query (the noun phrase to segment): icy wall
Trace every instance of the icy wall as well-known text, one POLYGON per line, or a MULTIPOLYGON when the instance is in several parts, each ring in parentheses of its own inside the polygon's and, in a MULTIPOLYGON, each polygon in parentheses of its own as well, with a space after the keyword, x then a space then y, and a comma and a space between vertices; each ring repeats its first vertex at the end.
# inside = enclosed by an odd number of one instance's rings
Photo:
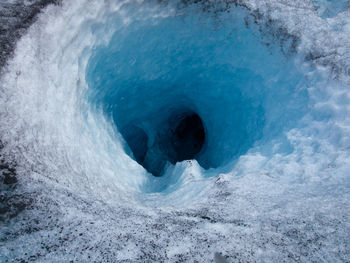
POLYGON ((18 10, 11 15, 2 17, 2 41, 10 43, 2 58, 0 125, 1 147, 0 261, 81 262, 214 262, 214 253, 219 253, 230 262, 346 262, 350 260, 350 249, 347 240, 350 233, 350 179, 349 95, 350 13, 347 2, 319 1, 92 1, 81 0, 74 3, 66 1, 47 6, 35 19, 39 4, 45 5, 50 2, 7 1, 2 5, 2 15, 7 10, 18 10), (28 24, 17 14, 31 14, 28 24), (16 25, 22 25, 21 31, 15 31, 16 25))

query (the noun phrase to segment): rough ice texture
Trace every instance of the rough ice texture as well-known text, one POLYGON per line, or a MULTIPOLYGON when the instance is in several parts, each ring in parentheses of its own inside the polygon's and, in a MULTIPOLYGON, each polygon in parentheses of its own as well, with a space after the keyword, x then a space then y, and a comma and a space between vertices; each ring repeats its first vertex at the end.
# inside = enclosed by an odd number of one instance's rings
POLYGON ((6 62, 9 56, 13 54, 14 49, 16 41, 35 20, 36 16, 43 8, 49 4, 58 4, 61 0, 38 0, 34 1, 14 0, 5 0, 0 3, 0 48, 1 52, 0 57, 0 68, 2 69, 6 62))
MULTIPOLYGON (((27 28, 34 22, 38 14, 43 8, 49 4, 58 4, 60 1, 52 0, 26 1, 15 0, 9 0, 0 2, 0 73, 2 73, 7 61, 13 54, 16 45, 16 41, 25 33, 27 28)), ((17 182, 16 164, 13 159, 6 159, 1 152, 4 146, 0 139, 0 210, 0 222, 13 218, 26 208, 32 201, 31 197, 21 194, 16 194, 17 182)))
MULTIPOLYGON (((93 3, 89 1, 64 2, 62 7, 49 6, 18 44, 15 54, 1 79, 0 114, 1 154, 0 191, 0 262, 26 261, 123 262, 213 262, 214 252, 219 252, 230 262, 350 262, 350 249, 348 239, 350 234, 349 125, 349 73, 350 39, 349 8, 331 18, 320 17, 312 1, 248 1, 226 1, 228 5, 238 4, 246 9, 248 25, 257 23, 263 35, 262 41, 268 44, 281 41, 282 52, 287 46, 286 54, 297 53, 296 65, 311 81, 308 88, 310 112, 300 121, 304 124, 288 131, 286 135, 295 150, 287 155, 271 150, 272 154, 262 154, 258 148, 242 156, 230 173, 203 176, 203 171, 196 162, 184 162, 174 167, 173 173, 184 179, 178 190, 169 195, 155 193, 146 195, 136 189, 147 174, 123 152, 120 143, 111 144, 109 138, 115 138, 103 118, 95 120, 94 115, 80 114, 85 105, 80 96, 85 87, 86 54, 93 45, 102 44, 114 33, 99 29, 111 12, 119 13, 119 5, 107 2, 93 3), (93 35, 93 31, 107 36, 105 40, 93 35), (311 71, 302 61, 309 61, 313 67, 311 71), (94 144, 101 145, 96 154, 94 144)), ((12 52, 15 35, 10 29, 3 31, 1 38, 11 43, 5 57, 12 52)), ((1 25, 10 28, 23 24, 11 16, 1 25)), ((213 4, 216 10, 224 8, 221 1, 213 4)), ((202 1, 203 9, 209 12, 208 1, 202 1)), ((127 13, 118 22, 129 23, 127 13)), ((17 6, 8 5, 9 10, 24 10, 17 6)), ((271 142, 270 148, 278 147, 271 142)))

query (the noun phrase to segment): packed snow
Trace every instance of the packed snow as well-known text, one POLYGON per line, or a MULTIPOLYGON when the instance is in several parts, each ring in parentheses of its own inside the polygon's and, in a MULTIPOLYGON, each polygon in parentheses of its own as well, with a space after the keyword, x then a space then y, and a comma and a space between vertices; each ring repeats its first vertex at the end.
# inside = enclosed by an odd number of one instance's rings
MULTIPOLYGON (((235 1, 96 1, 80 0, 62 2, 44 7, 31 26, 16 40, 13 55, 7 54, 0 81, 0 136, 1 142, 0 203, 0 261, 75 262, 212 262, 224 259, 229 262, 346 262, 350 260, 349 236, 350 232, 350 80, 350 10, 348 1, 257 0, 235 1), (193 159, 176 162, 170 141, 174 116, 185 116, 197 113, 204 125, 205 139, 203 146, 193 159)), ((12 1, 18 9, 29 1, 12 1)), ((10 29, 15 21, 2 19, 10 29)))

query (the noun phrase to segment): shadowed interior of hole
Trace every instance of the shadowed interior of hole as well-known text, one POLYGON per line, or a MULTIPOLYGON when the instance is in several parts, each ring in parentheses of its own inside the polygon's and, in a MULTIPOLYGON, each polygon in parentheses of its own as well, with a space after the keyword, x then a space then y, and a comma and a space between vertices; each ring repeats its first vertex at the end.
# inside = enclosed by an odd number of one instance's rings
POLYGON ((171 145, 174 150, 174 155, 171 150, 169 155, 171 162, 174 163, 185 160, 195 159, 195 157, 200 151, 202 147, 205 140, 205 132, 202 121, 199 115, 193 113, 189 114, 181 117, 180 123, 175 123, 171 128, 171 138, 170 136, 171 145))
POLYGON ((186 160, 196 159, 202 148, 205 141, 205 129, 202 121, 199 115, 194 112, 186 110, 174 112, 159 126, 154 138, 154 142, 152 145, 148 143, 149 137, 146 132, 135 124, 130 124, 120 130, 126 142, 129 149, 128 153, 149 172, 156 176, 161 176, 167 162, 174 164, 186 160))
MULTIPOLYGON (((243 12, 235 8, 235 14, 225 12, 213 15, 203 15, 193 10, 174 16, 135 18, 128 24, 117 30, 108 45, 95 48, 87 66, 86 77, 89 87, 89 103, 103 108, 124 138, 125 151, 134 159, 154 175, 163 175, 166 166, 188 158, 194 158, 203 169, 232 167, 239 157, 255 147, 265 145, 274 138, 280 138, 280 143, 272 150, 288 154, 293 148, 284 137, 283 132, 294 125, 306 111, 308 97, 306 89, 298 89, 305 81, 291 61, 281 54, 279 45, 272 45, 268 47, 261 43, 258 29, 245 27, 243 12), (169 120, 177 114, 198 115, 201 120, 205 134, 203 145, 198 153, 181 158, 172 153, 174 148, 168 135, 169 120)), ((271 151, 271 147, 266 147, 267 151, 271 151)))
POLYGON ((143 164, 148 150, 148 137, 146 133, 140 128, 134 125, 129 125, 123 129, 122 128, 121 133, 125 139, 135 159, 138 163, 143 164))

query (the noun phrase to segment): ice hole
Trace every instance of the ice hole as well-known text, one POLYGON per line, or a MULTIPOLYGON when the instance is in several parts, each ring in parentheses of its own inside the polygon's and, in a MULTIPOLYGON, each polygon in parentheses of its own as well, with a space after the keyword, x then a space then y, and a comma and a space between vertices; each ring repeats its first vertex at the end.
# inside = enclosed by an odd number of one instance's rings
POLYGON ((161 176, 167 162, 174 164, 186 160, 196 159, 202 148, 205 141, 205 129, 202 120, 199 115, 191 111, 185 110, 187 111, 177 111, 173 113, 159 125, 147 130, 146 131, 134 124, 130 124, 121 130, 121 133, 127 145, 126 152, 147 170, 147 171, 156 176, 161 176), (153 136, 152 143, 149 143, 149 137, 153 136))
MULTIPOLYGON (((140 128, 134 125, 130 125, 126 127, 121 131, 121 132, 129 147, 136 161, 141 164, 144 162, 147 151, 148 137, 146 133, 140 128)), ((130 151, 129 154, 131 154, 130 151)))
POLYGON ((176 163, 176 162, 185 160, 194 159, 195 157, 200 151, 202 147, 205 140, 205 132, 201 118, 196 113, 183 117, 176 127, 175 130, 171 129, 171 144, 174 149, 175 155, 172 161, 176 163))
MULTIPOLYGON (((214 175, 223 172, 230 172, 240 157, 251 151, 259 151, 267 156, 274 153, 287 154, 294 150, 284 134, 306 113, 308 99, 304 76, 295 68, 293 57, 294 38, 285 39, 283 48, 278 41, 266 45, 261 41, 259 28, 255 28, 254 23, 247 27, 245 11, 235 7, 234 13, 222 12, 216 15, 204 14, 195 9, 189 9, 180 15, 156 16, 137 16, 116 30, 108 42, 94 48, 87 65, 86 79, 89 86, 88 95, 89 105, 101 109, 116 131, 121 134, 122 142, 125 152, 148 172, 145 181, 140 188, 142 192, 165 191, 169 185, 181 185, 180 181, 176 181, 181 175, 172 176, 167 173, 177 167, 186 167, 187 163, 178 164, 185 160, 196 160, 202 172, 214 175)), ((101 34, 105 33, 102 26, 96 29, 101 34)), ((136 9, 130 9, 131 14, 136 9)))

